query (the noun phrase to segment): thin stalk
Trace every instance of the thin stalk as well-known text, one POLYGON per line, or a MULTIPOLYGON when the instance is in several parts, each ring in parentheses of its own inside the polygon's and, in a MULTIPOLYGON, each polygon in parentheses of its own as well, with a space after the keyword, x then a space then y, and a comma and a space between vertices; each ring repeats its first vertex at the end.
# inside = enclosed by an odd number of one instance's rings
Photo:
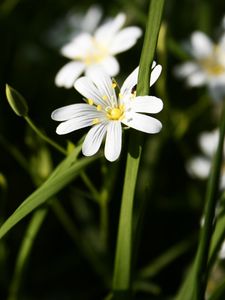
POLYGON ((212 236, 214 224, 215 210, 217 201, 217 197, 221 166, 222 160, 224 143, 225 131, 225 105, 222 113, 219 137, 219 142, 216 153, 214 159, 213 165, 207 188, 206 197, 206 202, 204 212, 204 225, 201 232, 199 244, 196 259, 196 268, 195 273, 197 293, 197 299, 204 299, 205 292, 207 279, 206 275, 208 257, 209 253, 209 248, 212 236))
POLYGON ((25 234, 17 257, 14 274, 9 288, 9 295, 7 299, 10 300, 15 300, 19 299, 19 290, 21 286, 21 282, 23 279, 24 273, 24 269, 25 269, 29 259, 34 242, 34 241, 41 226, 42 225, 48 210, 47 208, 40 208, 34 213, 30 222, 28 226, 25 234))
MULTIPOLYGON (((39 137, 49 144, 57 150, 64 155, 66 155, 68 154, 66 150, 57 143, 55 142, 51 139, 38 128, 30 118, 31 117, 26 116, 25 119, 29 125, 39 137)), ((85 173, 86 172, 82 171, 80 176, 87 187, 95 199, 98 201, 100 197, 98 192, 95 188, 91 181, 85 173)))
POLYGON ((45 141, 56 149, 60 152, 65 155, 67 155, 67 151, 62 147, 51 139, 40 130, 39 129, 30 118, 30 117, 27 116, 25 117, 24 118, 32 129, 36 132, 37 135, 45 141))
MULTIPOLYGON (((132 248, 132 237, 133 215, 133 205, 135 189, 142 147, 142 134, 131 132, 129 142, 123 191, 118 231, 116 251, 113 279, 113 290, 116 299, 131 299, 132 248)), ((151 66, 155 52, 160 25, 164 3, 164 0, 152 0, 150 3, 148 19, 141 56, 137 90, 137 95, 145 95, 149 93, 149 83, 151 66)))

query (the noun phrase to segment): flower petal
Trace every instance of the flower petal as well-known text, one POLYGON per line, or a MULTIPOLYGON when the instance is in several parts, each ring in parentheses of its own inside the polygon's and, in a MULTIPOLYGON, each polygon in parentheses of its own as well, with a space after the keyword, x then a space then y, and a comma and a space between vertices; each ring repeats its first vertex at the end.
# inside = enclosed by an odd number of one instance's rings
POLYGON ((199 71, 196 72, 192 74, 188 77, 187 76, 186 82, 188 86, 193 87, 201 86, 205 84, 206 82, 206 76, 203 72, 199 70, 199 71))
POLYGON ((111 41, 114 36, 124 24, 126 19, 126 18, 125 14, 121 13, 119 13, 114 19, 107 22, 98 28, 95 33, 95 38, 98 42, 102 42, 104 44, 108 44, 110 40, 111 41))
POLYGON ((122 129, 120 121, 112 121, 108 123, 107 129, 107 133, 106 138, 105 147, 104 151, 106 159, 110 161, 115 161, 119 156, 121 152, 122 138, 122 129))
POLYGON ((112 81, 109 75, 100 67, 93 67, 95 66, 88 68, 87 72, 86 72, 88 77, 89 77, 96 86, 100 94, 102 99, 104 99, 105 104, 112 106, 113 104, 117 105, 117 98, 115 92, 115 91, 112 85, 112 81))
POLYGON ((70 88, 74 86, 73 85, 75 81, 80 75, 84 70, 85 67, 83 63, 79 62, 70 62, 68 63, 60 69, 55 78, 55 84, 60 87, 70 88))
POLYGON ((84 142, 82 146, 82 153, 86 156, 91 156, 95 154, 99 149, 101 145, 103 139, 106 133, 106 129, 107 127, 106 123, 102 123, 97 125, 96 125, 90 129, 85 138, 84 142))
POLYGON ((73 59, 77 58, 78 59, 84 58, 87 54, 88 50, 92 48, 93 44, 93 39, 91 35, 87 33, 81 33, 81 34, 77 36, 69 43, 64 46, 61 50, 62 55, 63 55, 68 58, 73 59))
POLYGON ((152 96, 137 96, 139 97, 135 97, 131 102, 130 100, 130 105, 129 105, 132 110, 132 111, 142 113, 149 113, 153 114, 157 113, 161 111, 163 107, 163 103, 162 100, 156 97, 152 96))
MULTIPOLYGON (((131 93, 132 89, 137 85, 138 77, 139 67, 138 67, 134 69, 134 70, 126 79, 123 84, 120 91, 122 95, 124 95, 128 93, 131 93)), ((150 86, 152 86, 158 78, 160 76, 162 68, 161 65, 156 65, 156 63, 157 62, 153 61, 151 69, 152 69, 150 77, 150 86)))
POLYGON ((191 176, 193 176, 202 179, 206 179, 208 176, 210 171, 211 165, 211 161, 204 157, 200 156, 192 159, 187 163, 187 170, 191 176))
POLYGON ((216 151, 219 140, 219 133, 218 129, 217 129, 210 132, 205 132, 200 135, 198 142, 203 153, 206 155, 210 158, 212 158, 216 151))
POLYGON ((174 70, 175 77, 176 76, 182 78, 184 78, 190 75, 199 70, 199 66, 196 63, 192 62, 187 62, 175 67, 174 70))
POLYGON ((102 94, 94 84, 92 80, 88 77, 82 77, 75 81, 75 83, 74 86, 77 91, 86 98, 88 99, 92 99, 96 105, 100 105, 104 107, 105 107, 107 103, 102 98, 102 94))
POLYGON ((100 62, 100 64, 109 76, 116 76, 119 72, 120 69, 119 64, 115 57, 111 56, 107 56, 105 59, 100 62))
POLYGON ((137 85, 138 76, 139 68, 140 67, 136 67, 132 73, 127 77, 122 86, 120 92, 123 95, 129 93, 131 93, 132 90, 135 85, 137 85))
POLYGON ((103 14, 101 7, 98 5, 92 5, 88 10, 83 19, 82 20, 81 27, 83 31, 88 32, 93 32, 96 28, 99 23, 101 18, 103 14))
POLYGON ((95 119, 99 119, 99 116, 101 119, 101 116, 98 111, 96 113, 85 115, 75 118, 68 120, 59 124, 59 125, 56 129, 56 133, 60 135, 69 133, 76 130, 93 125, 94 118, 95 119))
POLYGON ((156 82, 160 75, 162 70, 162 66, 158 64, 159 65, 157 65, 153 68, 152 66, 152 71, 150 77, 150 87, 156 82))
POLYGON ((191 53, 195 58, 200 59, 207 57, 211 55, 213 50, 213 44, 212 42, 207 35, 202 32, 198 31, 195 31, 191 36, 191 44, 192 48, 191 53))
POLYGON ((89 105, 89 104, 82 103, 80 104, 74 104, 62 107, 57 109, 52 112, 51 117, 53 120, 58 121, 63 121, 78 117, 81 115, 93 113, 97 112, 96 111, 96 107, 94 106, 89 105))
POLYGON ((146 115, 133 112, 131 113, 127 113, 125 117, 122 121, 122 123, 129 127, 131 127, 135 129, 146 133, 150 133, 152 134, 157 133, 161 130, 162 126, 161 122, 154 118, 146 115))
POLYGON ((110 50, 109 48, 110 54, 114 55, 125 51, 132 47, 136 42, 139 37, 141 36, 142 32, 140 28, 134 26, 130 26, 118 32, 114 38, 110 46, 110 50))

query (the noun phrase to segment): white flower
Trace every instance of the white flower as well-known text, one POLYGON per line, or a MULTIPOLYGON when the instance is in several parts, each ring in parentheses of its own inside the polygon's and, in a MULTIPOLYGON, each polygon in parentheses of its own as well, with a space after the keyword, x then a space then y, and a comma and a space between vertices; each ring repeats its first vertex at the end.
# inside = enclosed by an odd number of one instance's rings
MULTIPOLYGON (((206 132, 200 135, 199 140, 199 145, 203 153, 204 154, 193 158, 189 161, 187 165, 187 169, 190 175, 197 178, 204 179, 208 178, 210 171, 212 163, 213 157, 217 148, 218 143, 219 139, 219 132, 218 129, 215 130, 211 132, 206 132)), ((225 188, 225 170, 224 166, 222 166, 221 173, 220 184, 220 188, 223 189, 225 188)), ((224 145, 224 151, 223 156, 225 159, 225 147, 224 145)))
POLYGON ((47 33, 46 38, 46 42, 51 45, 57 47, 63 47, 61 46, 70 41, 82 32, 86 32, 91 33, 96 29, 99 23, 103 13, 101 7, 98 5, 91 5, 89 9, 87 10, 85 14, 75 9, 70 10, 66 16, 58 20, 54 27, 50 29, 47 33))
MULTIPOLYGON (((105 137, 105 150, 104 148, 105 157, 110 161, 114 161, 120 156, 122 141, 122 124, 140 131, 153 134, 159 132, 162 126, 159 120, 141 113, 147 113, 154 114, 160 112, 163 106, 161 99, 153 96, 136 96, 136 89, 139 68, 136 68, 127 78, 123 84, 117 97, 116 92, 117 84, 100 68, 94 68, 93 72, 88 73, 88 77, 81 77, 75 83, 75 88, 86 98, 86 103, 69 105, 55 110, 52 114, 52 119, 58 121, 62 121, 55 131, 59 134, 66 134, 84 127, 92 126, 86 136, 82 147, 82 151, 85 156, 92 156, 98 151, 105 137)), ((150 87, 157 80, 161 72, 161 67, 154 62, 151 74, 150 87)))
POLYGON ((187 44, 187 50, 194 60, 186 62, 175 68, 175 73, 177 77, 186 78, 187 85, 191 87, 195 87, 199 86, 208 85, 207 86, 212 97, 216 100, 220 100, 225 94, 225 34, 221 37, 217 44, 214 44, 212 40, 208 36, 202 32, 196 30, 191 36, 189 44, 187 44))
POLYGON ((55 82, 57 86, 69 88, 72 87, 75 81, 82 73, 87 71, 94 66, 102 67, 110 76, 114 76, 118 74, 119 70, 119 64, 114 56, 119 53, 126 51, 134 45, 142 33, 138 27, 132 26, 122 29, 121 28, 124 24, 126 18, 124 14, 120 13, 114 19, 107 22, 101 26, 92 34, 88 33, 89 32, 82 33, 75 37, 71 42, 67 44, 61 49, 61 53, 66 57, 72 60, 72 61, 66 64, 56 75, 55 82))

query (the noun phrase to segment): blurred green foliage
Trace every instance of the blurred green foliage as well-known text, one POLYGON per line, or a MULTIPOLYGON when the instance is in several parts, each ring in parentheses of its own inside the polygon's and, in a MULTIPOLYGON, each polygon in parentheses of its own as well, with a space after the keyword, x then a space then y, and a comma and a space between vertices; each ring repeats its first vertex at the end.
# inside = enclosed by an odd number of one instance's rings
MULTIPOLYGON (((209 97, 205 88, 188 89, 185 84, 174 77, 173 70, 175 65, 186 59, 186 54, 180 45, 195 30, 203 30, 213 37, 217 37, 220 23, 225 13, 225 1, 187 0, 179 1, 171 0, 166 2, 163 21, 167 30, 163 52, 157 52, 158 60, 163 66, 162 77, 155 89, 150 92, 162 98, 165 106, 159 117, 163 124, 163 131, 158 136, 145 136, 144 147, 137 187, 134 213, 140 209, 144 199, 148 199, 144 215, 135 275, 151 261, 155 261, 163 253, 185 240, 188 246, 180 252, 176 249, 177 257, 157 272, 136 284, 136 299, 171 299, 178 289, 196 249, 196 241, 205 193, 206 183, 189 177, 185 168, 188 159, 199 152, 197 141, 198 136, 201 132, 215 128, 217 124, 215 105, 209 97)), ((53 139, 65 147, 68 140, 76 144, 84 132, 57 137, 55 133, 55 124, 50 118, 51 113, 55 108, 81 101, 80 95, 73 89, 69 90, 58 88, 54 85, 54 78, 56 73, 67 60, 60 55, 58 48, 51 39, 51 32, 59 23, 64 21, 70 11, 85 11, 94 3, 90 1, 52 0, 39 1, 29 0, 1 0, 0 5, 0 34, 1 38, 0 55, 0 182, 0 223, 2 223, 43 180, 49 171, 60 162, 63 156, 52 149, 31 133, 24 121, 12 113, 5 96, 5 83, 15 87, 27 99, 30 115, 37 125, 53 139)), ((101 187, 112 185, 107 198, 109 202, 109 223, 107 240, 99 228, 100 215, 96 201, 80 177, 57 196, 59 202, 72 223, 73 231, 71 235, 71 224, 65 223, 62 214, 60 219, 57 209, 49 206, 49 211, 34 242, 23 279, 18 300, 76 299, 87 300, 103 299, 109 291, 114 255, 126 152, 126 132, 123 151, 120 162, 109 164, 102 158, 86 171, 101 195, 106 192, 101 187)), ((29 216, 15 227, 0 243, 0 299, 7 299, 19 248, 31 217, 29 216)), ((113 16, 120 11, 124 11, 128 17, 127 23, 145 27, 148 1, 137 1, 119 0, 112 2, 101 0, 98 4, 102 6, 106 17, 113 16)), ((122 70, 117 81, 124 79, 139 63, 141 49, 143 40, 140 40, 134 48, 118 56, 122 70)), ((218 267, 224 276, 224 260, 218 267)))

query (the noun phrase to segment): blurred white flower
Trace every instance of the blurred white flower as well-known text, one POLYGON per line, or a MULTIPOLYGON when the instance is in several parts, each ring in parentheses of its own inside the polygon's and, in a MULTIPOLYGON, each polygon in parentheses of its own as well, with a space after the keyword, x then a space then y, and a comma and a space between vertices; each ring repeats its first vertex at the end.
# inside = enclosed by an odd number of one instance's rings
POLYGON ((222 35, 217 44, 213 43, 213 42, 207 35, 199 31, 197 31, 192 34, 189 42, 187 45, 187 50, 194 59, 180 65, 175 68, 175 75, 181 78, 185 78, 188 86, 193 87, 207 85, 210 95, 216 100, 220 100, 225 94, 225 34, 222 35))
POLYGON ((75 81, 82 73, 87 71, 94 66, 100 66, 107 73, 111 76, 117 75, 119 71, 119 64, 114 56, 119 53, 126 51, 134 45, 142 33, 140 27, 132 26, 121 29, 125 22, 126 17, 123 13, 119 13, 114 19, 107 22, 95 30, 93 34, 86 32, 84 32, 75 37, 72 41, 65 45, 61 50, 62 55, 72 60, 72 61, 66 64, 56 75, 55 82, 57 86, 69 88, 72 87, 75 81))
MULTIPOLYGON (((199 140, 199 144, 200 148, 203 153, 203 155, 197 156, 189 160, 187 164, 187 170, 191 176, 202 179, 204 179, 208 178, 210 171, 212 163, 213 157, 217 148, 218 143, 219 139, 219 133, 218 129, 213 130, 215 131, 210 132, 206 132, 200 135, 199 140)), ((225 188, 225 169, 222 165, 220 183, 220 188, 223 189, 225 188)), ((225 157, 225 145, 224 147, 224 159, 225 157)))
POLYGON ((47 33, 46 38, 47 43, 53 46, 57 47, 61 47, 70 41, 82 32, 93 33, 97 27, 102 17, 103 12, 99 5, 93 5, 84 13, 80 12, 76 9, 70 10, 66 16, 59 20, 57 22, 47 33))
MULTIPOLYGON (((88 72, 86 77, 81 77, 76 81, 74 86, 78 92, 85 97, 86 103, 75 104, 56 109, 51 116, 53 120, 62 121, 55 131, 59 134, 66 134, 85 127, 93 126, 89 131, 85 138, 84 142, 82 146, 82 151, 85 156, 92 156, 98 151, 104 138, 106 137, 104 153, 106 158, 110 161, 115 161, 120 155, 122 143, 122 124, 140 131, 153 134, 159 132, 162 126, 161 122, 154 118, 141 113, 154 114, 160 112, 163 106, 161 99, 153 96, 136 96, 136 88, 139 68, 137 68, 127 77, 122 86, 117 97, 116 93, 117 85, 102 68, 95 68, 90 72, 88 72)), ((152 68, 150 86, 157 80, 161 72, 161 67, 154 62, 152 68)))

